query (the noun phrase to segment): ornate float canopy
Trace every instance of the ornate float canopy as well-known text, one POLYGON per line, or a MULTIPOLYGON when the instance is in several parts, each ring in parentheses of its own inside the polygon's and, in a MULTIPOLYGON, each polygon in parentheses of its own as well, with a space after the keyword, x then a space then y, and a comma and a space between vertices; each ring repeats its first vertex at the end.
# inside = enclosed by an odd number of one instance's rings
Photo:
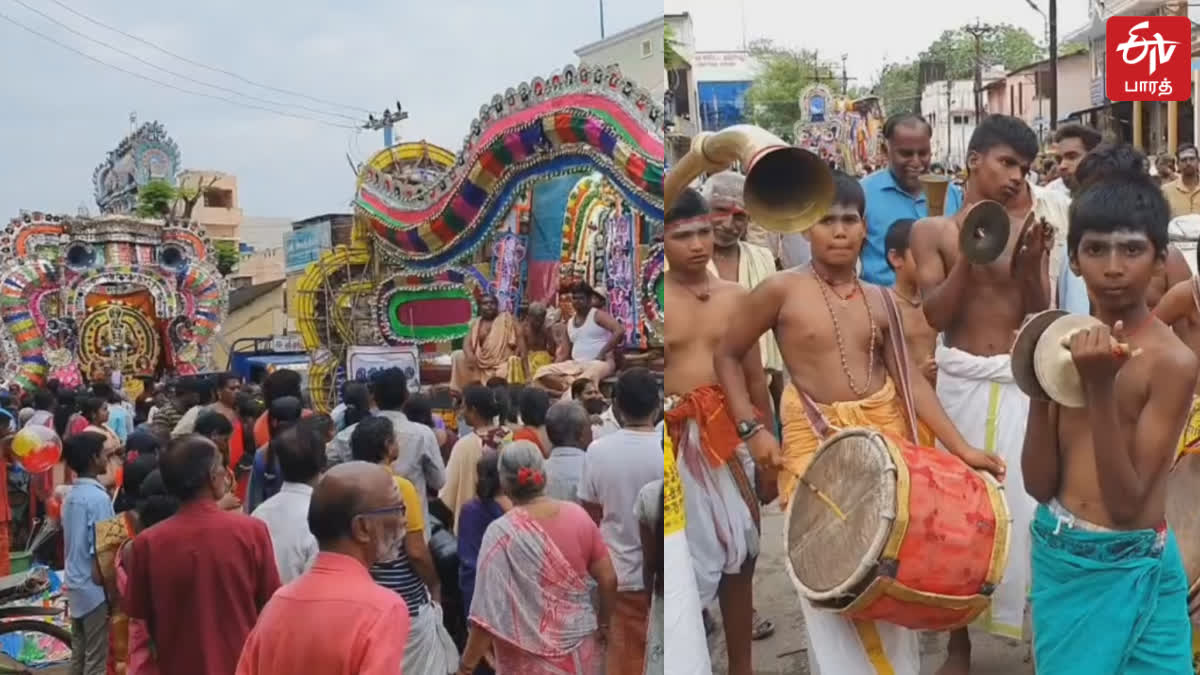
POLYGON ((545 78, 540 77, 494 96, 475 119, 451 170, 432 184, 415 185, 384 172, 367 168, 354 203, 388 254, 412 268, 436 270, 448 267, 484 243, 493 226, 504 218, 524 187, 532 182, 561 175, 599 171, 637 211, 661 222, 663 212, 663 111, 649 93, 621 74, 617 67, 570 66, 545 78))
MULTIPOLYGON (((343 361, 346 347, 363 344, 383 344, 399 340, 392 331, 405 331, 405 326, 419 326, 424 333, 437 328, 409 318, 412 310, 422 302, 421 291, 436 291, 432 288, 410 288, 407 278, 387 278, 374 268, 375 248, 367 219, 360 214, 356 219, 351 245, 338 246, 324 253, 319 260, 308 267, 297 283, 297 324, 306 348, 312 356, 309 373, 310 392, 318 409, 328 410, 334 401, 336 374, 343 361), (378 304, 379 294, 389 288, 386 305, 378 304)), ((454 163, 454 154, 436 145, 421 141, 394 145, 377 152, 359 169, 358 182, 360 188, 368 177, 388 177, 406 193, 436 181, 446 174, 454 163)), ((450 312, 437 315, 453 324, 439 327, 458 337, 461 309, 449 298, 434 298, 430 296, 423 299, 450 312)), ((436 283, 433 279, 422 279, 417 285, 436 283)))
POLYGON ((4 356, 3 375, 28 387, 39 386, 50 376, 68 385, 78 383, 96 368, 116 368, 130 375, 154 375, 165 369, 184 374, 209 369, 209 339, 217 332, 226 312, 227 288, 215 265, 215 253, 201 226, 192 222, 143 220, 119 215, 94 218, 60 216, 25 211, 0 231, 0 348, 4 356))
POLYGON ((828 86, 821 84, 809 84, 800 94, 801 119, 794 123, 793 132, 796 145, 807 149, 836 164, 839 169, 855 173, 859 164, 872 164, 882 147, 882 128, 884 116, 877 96, 853 100, 836 98, 828 86))
POLYGON ((137 190, 152 180, 162 180, 171 185, 175 184, 180 165, 180 153, 176 144, 167 134, 163 125, 156 121, 144 124, 129 136, 125 137, 94 171, 93 178, 96 202, 102 213, 129 214, 133 212, 137 201, 137 190))

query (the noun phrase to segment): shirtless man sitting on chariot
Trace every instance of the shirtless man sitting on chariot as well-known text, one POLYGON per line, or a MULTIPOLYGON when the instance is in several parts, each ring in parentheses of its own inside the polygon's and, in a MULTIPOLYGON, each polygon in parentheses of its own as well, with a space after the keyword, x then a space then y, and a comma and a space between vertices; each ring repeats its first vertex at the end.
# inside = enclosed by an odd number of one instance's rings
MULTIPOLYGON (((664 252, 667 263, 664 297, 671 310, 665 323, 665 346, 670 355, 665 368, 666 424, 678 456, 677 465, 685 497, 686 533, 702 607, 720 599, 731 675, 751 675, 752 578, 759 547, 759 500, 772 501, 774 494, 762 494, 755 488, 772 486, 778 457, 769 453, 751 457, 735 430, 713 368, 713 356, 720 339, 749 294, 740 284, 719 279, 707 270, 713 249, 713 228, 706 203, 696 191, 688 189, 676 199, 665 215, 664 252)), ((749 416, 760 429, 773 428, 771 401, 756 344, 745 352, 746 373, 739 387, 762 417, 749 416)))
MULTIPOLYGON (((931 326, 942 333, 942 342, 936 347, 937 393, 942 405, 971 444, 1003 459, 1010 469, 1004 486, 1013 520, 1011 552, 1003 580, 993 594, 991 608, 981 623, 990 632, 1016 639, 1023 637, 1025 595, 1028 579, 1029 525, 1036 503, 1024 493, 1019 463, 1030 399, 1015 385, 1010 366, 1010 352, 1015 335, 1029 314, 1047 309, 1050 300, 1049 261, 1055 233, 1042 225, 1066 226, 1052 221, 1063 213, 1058 194, 1032 190, 1025 177, 1039 150, 1035 133, 1018 118, 993 114, 976 127, 968 146, 969 176, 965 186, 964 209, 953 217, 923 218, 912 227, 911 248, 917 268, 924 312, 931 326), (984 200, 999 202, 1008 210, 1010 235, 999 258, 988 264, 974 265, 960 252, 960 228, 972 205, 984 200), (1023 226, 1031 211, 1036 220, 1019 243, 1023 226)), ((947 658, 938 675, 964 675, 970 669, 970 639, 965 627, 951 633, 947 658)))
MULTIPOLYGON (((1072 268, 1086 283, 1099 325, 1063 335, 1053 332, 1040 338, 1065 341, 1082 387, 1082 406, 1075 408, 1037 400, 1030 403, 1022 460, 1025 490, 1040 503, 1032 527, 1032 608, 1035 660, 1038 671, 1063 675, 1105 673, 1190 675, 1192 671, 1187 579, 1176 539, 1166 523, 1168 480, 1200 366, 1197 356, 1148 310, 1145 298, 1153 279, 1166 265, 1168 205, 1154 181, 1142 171, 1143 155, 1127 145, 1098 147, 1082 166, 1095 159, 1109 165, 1097 180, 1084 184, 1071 209, 1068 247, 1072 268)), ((1050 368, 1038 377, 1055 377, 1050 368)))
MULTIPOLYGON (((867 232, 863 218, 865 196, 857 180, 836 172, 832 209, 807 233, 812 247, 812 266, 774 273, 738 302, 737 322, 729 322, 714 365, 739 434, 755 457, 772 457, 782 452, 774 436, 755 419, 756 407, 746 381, 762 369, 755 354, 760 335, 770 330, 776 331, 788 377, 780 408, 784 436, 779 492, 785 504, 823 439, 817 427, 868 427, 904 438, 912 438, 908 412, 915 413, 950 450, 969 465, 1003 476, 1004 462, 969 445, 942 408, 931 385, 909 361, 899 326, 888 318, 896 310, 889 294, 879 287, 859 281, 855 267, 867 232), (904 409, 905 392, 910 395, 912 410, 904 409), (806 397, 811 402, 812 418, 806 411, 806 397)), ((810 659, 825 675, 866 675, 879 672, 874 664, 884 661, 897 675, 915 675, 920 672, 918 632, 884 622, 853 622, 837 614, 816 609, 801 600, 810 645, 810 659), (874 636, 869 641, 859 637, 865 632, 874 636)))

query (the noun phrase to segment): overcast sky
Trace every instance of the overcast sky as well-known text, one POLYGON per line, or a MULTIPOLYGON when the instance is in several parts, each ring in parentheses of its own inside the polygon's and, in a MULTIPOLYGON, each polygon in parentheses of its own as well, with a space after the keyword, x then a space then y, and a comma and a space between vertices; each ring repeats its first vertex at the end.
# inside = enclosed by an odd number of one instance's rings
MULTIPOLYGON (((74 213, 81 204, 96 212, 91 173, 128 130, 131 111, 142 121, 161 120, 180 147, 183 167, 224 171, 238 175, 241 205, 247 215, 299 218, 330 211, 346 211, 355 181, 345 158, 347 152, 360 161, 382 145, 382 132, 358 132, 173 91, 96 63, 12 24, 5 16, 99 59, 177 86, 264 106, 240 94, 215 90, 163 72, 98 45, 22 5, 28 5, 66 26, 177 73, 264 99, 326 110, 328 106, 264 89, 183 62, 78 17, 53 0, 0 0, 0 183, 0 219, 6 220, 24 209, 74 213)), ((480 105, 505 88, 577 61, 573 50, 600 38, 598 0, 361 0, 357 2, 202 0, 196 2, 149 0, 58 0, 61 4, 186 57, 271 86, 334 101, 347 116, 366 115, 355 107, 379 111, 399 99, 411 116, 397 131, 406 140, 426 139, 457 152, 480 105)), ((661 15, 657 4, 640 0, 605 0, 606 27, 608 35, 661 15)), ((353 120, 325 115, 325 121, 350 125, 353 120)), ((311 112, 290 106, 297 115, 316 116, 311 112)))
MULTIPOLYGON (((847 69, 855 84, 873 84, 884 62, 912 59, 945 30, 956 28, 979 19, 984 22, 1007 23, 1026 28, 1040 41, 1045 32, 1044 19, 1024 0, 851 0, 847 2, 831 2, 827 0, 665 0, 666 11, 673 13, 686 11, 692 15, 697 50, 740 49, 743 39, 743 18, 746 40, 769 38, 793 48, 817 49, 823 57, 836 61, 847 53, 847 69)), ((1059 0, 1058 21, 1060 39, 1086 23, 1088 0, 1059 0)), ((1045 11, 1048 5, 1047 0, 1031 0, 1045 11)))

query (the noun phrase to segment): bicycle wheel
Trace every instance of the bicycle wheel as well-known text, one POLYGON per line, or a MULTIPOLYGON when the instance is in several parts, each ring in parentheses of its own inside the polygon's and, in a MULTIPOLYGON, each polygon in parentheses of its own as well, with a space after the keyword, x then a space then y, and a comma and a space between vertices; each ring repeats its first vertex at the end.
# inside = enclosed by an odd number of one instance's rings
MULTIPOLYGON (((61 626, 37 619, 16 619, 0 621, 0 637, 15 633, 35 633, 51 638, 65 645, 68 656, 66 660, 60 660, 55 663, 66 663, 69 658, 71 642, 71 634, 69 630, 61 626)), ((4 675, 41 673, 48 672, 45 664, 40 664, 35 668, 30 664, 25 664, 4 654, 0 654, 0 674, 4 675)))

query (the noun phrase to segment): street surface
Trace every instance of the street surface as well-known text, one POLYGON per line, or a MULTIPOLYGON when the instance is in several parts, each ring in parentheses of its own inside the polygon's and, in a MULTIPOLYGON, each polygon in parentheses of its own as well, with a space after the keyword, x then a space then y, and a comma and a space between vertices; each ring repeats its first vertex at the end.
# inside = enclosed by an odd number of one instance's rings
MULTIPOLYGON (((763 552, 758 561, 755 579, 755 606, 762 616, 774 622, 777 631, 772 637, 753 643, 754 671, 756 675, 807 675, 809 671, 807 656, 807 638, 795 590, 787 574, 783 550, 783 534, 784 516, 774 504, 763 509, 763 552)), ((1034 671, 1029 656, 1028 644, 1021 644, 977 631, 972 631, 973 649, 972 675, 1032 675, 1034 671)), ((922 641, 922 675, 932 675, 943 661, 946 636, 939 634, 927 634, 922 641)), ((714 674, 725 674, 727 670, 723 632, 718 628, 709 639, 714 674)), ((710 611, 719 624, 720 610, 714 605, 710 611)))

